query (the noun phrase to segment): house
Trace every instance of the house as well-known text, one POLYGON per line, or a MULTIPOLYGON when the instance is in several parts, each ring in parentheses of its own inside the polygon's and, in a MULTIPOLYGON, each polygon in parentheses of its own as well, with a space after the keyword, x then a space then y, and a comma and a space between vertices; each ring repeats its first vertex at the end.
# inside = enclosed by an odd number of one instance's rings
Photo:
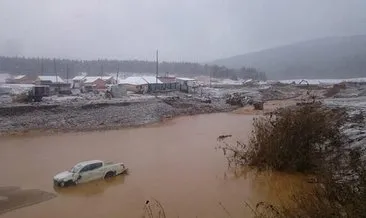
POLYGON ((137 93, 146 93, 148 90, 148 82, 141 77, 137 76, 133 76, 118 81, 118 84, 122 84, 126 89, 127 91, 131 91, 137 93))
POLYGON ((197 90, 199 86, 196 79, 189 78, 185 78, 181 77, 180 78, 176 78, 179 88, 180 91, 188 93, 195 93, 197 90))
POLYGON ((101 90, 106 89, 106 81, 104 81, 101 77, 95 76, 88 76, 84 78, 86 80, 84 80, 82 89, 84 92, 88 92, 97 90, 101 90))
POLYGON ((179 87, 175 76, 161 76, 157 78, 163 83, 162 88, 162 90, 177 90, 178 88, 179 87))
POLYGON ((71 94, 71 86, 70 84, 65 82, 61 77, 57 76, 38 76, 34 83, 37 85, 48 85, 50 94, 71 94))
POLYGON ((163 84, 160 80, 153 76, 133 76, 122 80, 119 80, 119 84, 122 84, 126 87, 127 91, 132 91, 136 93, 141 93, 141 94, 154 91, 156 90, 160 90, 160 88, 163 84))
POLYGON ((117 84, 117 80, 112 76, 101 76, 103 77, 99 77, 104 81, 105 81, 106 84, 117 84))
POLYGON ((32 77, 28 75, 16 75, 18 76, 11 77, 6 80, 6 83, 11 84, 33 84, 33 83, 35 79, 35 77, 32 77))
POLYGON ((80 76, 75 76, 72 80, 72 88, 75 89, 80 89, 82 88, 85 81, 86 75, 78 75, 80 76))
POLYGON ((61 83, 65 83, 63 79, 61 77, 57 76, 38 76, 35 81, 34 83, 40 85, 47 85, 61 83))
POLYGON ((176 82, 176 77, 174 76, 159 76, 158 78, 161 82, 169 84, 167 83, 176 83, 177 81, 176 82))

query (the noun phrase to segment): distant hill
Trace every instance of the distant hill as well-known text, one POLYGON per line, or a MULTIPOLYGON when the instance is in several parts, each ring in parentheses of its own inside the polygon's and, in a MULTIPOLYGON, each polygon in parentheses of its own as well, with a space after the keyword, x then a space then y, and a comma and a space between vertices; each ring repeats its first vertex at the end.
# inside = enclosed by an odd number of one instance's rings
POLYGON ((210 64, 222 65, 231 68, 241 68, 242 66, 253 67, 265 72, 269 79, 296 79, 305 78, 312 79, 366 77, 366 35, 358 35, 360 36, 339 37, 335 37, 312 40, 279 47, 232 57, 224 59, 217 60, 210 64))

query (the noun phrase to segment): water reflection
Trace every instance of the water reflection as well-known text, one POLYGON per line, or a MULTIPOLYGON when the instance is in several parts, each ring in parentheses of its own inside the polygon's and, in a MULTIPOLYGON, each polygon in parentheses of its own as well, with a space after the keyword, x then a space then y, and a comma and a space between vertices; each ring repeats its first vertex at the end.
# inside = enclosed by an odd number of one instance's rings
POLYGON ((125 181, 126 174, 124 174, 109 179, 107 180, 102 179, 90 182, 62 188, 55 186, 54 187, 55 192, 56 192, 60 195, 70 196, 85 197, 96 196, 101 195, 107 190, 117 186, 123 185, 125 181))

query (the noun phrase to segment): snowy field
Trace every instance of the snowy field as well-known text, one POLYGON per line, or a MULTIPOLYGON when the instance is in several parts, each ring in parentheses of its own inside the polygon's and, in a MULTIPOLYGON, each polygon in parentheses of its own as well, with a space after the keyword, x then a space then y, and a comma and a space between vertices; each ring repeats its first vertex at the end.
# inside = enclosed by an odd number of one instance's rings
POLYGON ((6 79, 10 78, 10 75, 6 73, 0 73, 0 84, 7 82, 6 81, 6 79))
POLYGON ((31 89, 34 85, 32 84, 0 84, 0 94, 19 94, 31 89))
POLYGON ((284 80, 272 80, 268 82, 271 83, 279 82, 283 83, 288 84, 295 82, 297 84, 298 84, 303 80, 307 81, 309 84, 314 85, 334 84, 337 84, 343 82, 366 82, 366 77, 362 77, 364 78, 358 78, 340 79, 302 79, 284 80))

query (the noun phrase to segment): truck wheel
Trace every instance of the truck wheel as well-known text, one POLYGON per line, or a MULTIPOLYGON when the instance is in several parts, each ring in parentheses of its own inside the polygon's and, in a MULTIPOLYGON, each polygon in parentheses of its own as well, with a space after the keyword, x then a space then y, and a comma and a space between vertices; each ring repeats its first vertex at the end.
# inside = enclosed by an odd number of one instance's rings
POLYGON ((60 182, 59 185, 61 187, 67 187, 75 184, 77 184, 72 181, 71 180, 64 182, 60 182))
POLYGON ((110 171, 108 172, 107 172, 104 178, 104 179, 108 179, 114 177, 115 175, 115 173, 111 171, 110 171))

